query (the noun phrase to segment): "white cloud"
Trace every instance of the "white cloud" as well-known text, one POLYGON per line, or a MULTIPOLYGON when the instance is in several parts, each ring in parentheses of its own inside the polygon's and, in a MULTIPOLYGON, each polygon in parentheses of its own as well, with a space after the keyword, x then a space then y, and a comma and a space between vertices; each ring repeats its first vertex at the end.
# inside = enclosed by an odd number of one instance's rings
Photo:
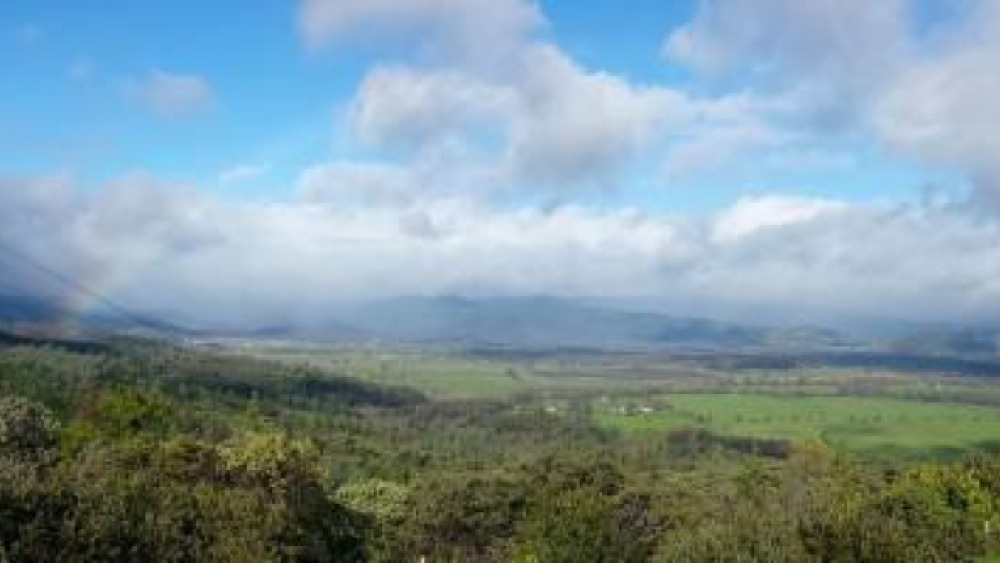
MULTIPOLYGON (((976 195, 1000 209, 1000 142, 994 132, 1000 125, 1000 106, 993 102, 1000 94, 996 60, 1000 59, 1000 3, 984 0, 958 3, 952 18, 930 23, 917 21, 918 6, 914 0, 870 2, 863 0, 821 0, 802 2, 795 0, 701 0, 694 19, 671 33, 664 44, 665 55, 725 84, 738 84, 760 95, 784 98, 784 107, 775 112, 761 111, 764 137, 776 131, 794 140, 824 138, 844 133, 873 139, 896 156, 931 167, 944 167, 962 172, 977 189, 976 195)), ((720 139, 701 130, 687 148, 672 156, 667 167, 682 168, 726 154, 755 150, 755 144, 742 142, 746 128, 719 129, 720 139)))
POLYGON ((379 67, 369 73, 358 90, 350 112, 354 135, 367 146, 392 150, 404 147, 412 158, 408 165, 427 169, 429 155, 443 167, 463 167, 469 159, 479 160, 482 166, 493 169, 487 175, 509 186, 557 188, 606 185, 674 121, 696 118, 696 104, 677 91, 664 88, 637 86, 615 75, 584 70, 556 47, 534 43, 521 46, 514 71, 499 73, 468 68, 379 67))
POLYGON ((304 201, 280 203, 233 203, 197 195, 184 186, 160 182, 144 175, 132 175, 113 182, 98 193, 78 197, 77 206, 56 204, 74 198, 22 197, 25 189, 42 190, 48 183, 13 180, 0 196, 11 215, 23 213, 33 205, 42 205, 46 212, 33 214, 45 220, 4 225, 12 240, 38 241, 51 250, 42 256, 52 264, 82 266, 66 273, 137 308, 164 311, 204 321, 244 319, 263 322, 287 313, 299 315, 351 298, 458 290, 473 285, 505 291, 584 292, 603 285, 610 291, 624 291, 654 271, 660 248, 670 244, 673 229, 631 212, 595 212, 569 207, 548 211, 517 209, 501 212, 468 201, 440 200, 395 206, 347 207, 304 201), (553 261, 553 256, 565 256, 565 262, 553 261))
POLYGON ((197 75, 174 74, 159 70, 154 70, 142 80, 134 80, 130 86, 130 93, 157 116, 167 119, 175 119, 191 117, 207 110, 213 104, 214 96, 211 86, 205 79, 197 75))
POLYGON ((416 51, 431 57, 465 61, 477 64, 491 63, 502 64, 508 55, 545 22, 534 0, 366 0, 362 2, 346 0, 303 0, 299 12, 299 28, 305 42, 314 48, 337 42, 388 43, 407 51, 416 51))
POLYGON ((1000 291, 996 276, 1000 271, 997 224, 979 222, 964 213, 944 208, 891 207, 887 208, 853 207, 816 214, 814 218, 771 228, 714 248, 692 278, 702 297, 722 302, 750 302, 782 309, 841 311, 844 315, 884 316, 902 319, 985 320, 996 314, 990 302, 1000 291))
MULTIPOLYGON (((366 38, 391 44, 393 37, 418 45, 426 41, 448 49, 416 61, 403 48, 402 62, 377 66, 366 74, 347 113, 354 139, 366 148, 394 155, 393 167, 412 168, 406 175, 423 179, 410 184, 411 191, 434 185, 441 194, 442 178, 468 177, 430 168, 468 168, 471 160, 477 169, 475 193, 490 194, 502 189, 571 191, 615 187, 638 168, 672 178, 721 168, 751 156, 765 157, 817 139, 792 123, 821 119, 831 112, 828 101, 839 105, 843 92, 825 93, 823 85, 852 75, 853 68, 843 68, 836 53, 829 57, 825 80, 776 92, 734 92, 702 99, 676 88, 636 83, 611 73, 585 68, 561 49, 531 34, 542 16, 525 16, 538 7, 523 1, 496 2, 498 26, 506 39, 498 59, 447 55, 476 50, 465 43, 472 31, 493 24, 489 12, 473 10, 480 0, 432 0, 401 4, 396 0, 384 0, 362 5, 320 0, 302 3, 303 33, 314 42, 354 39, 352 23, 367 22, 366 38)), ((847 29, 846 16, 826 20, 837 6, 825 0, 812 8, 793 2, 770 0, 758 12, 751 3, 737 1, 735 13, 753 15, 745 45, 712 45, 716 23, 724 28, 741 23, 722 3, 704 2, 700 18, 678 33, 698 42, 697 53, 719 51, 720 66, 736 66, 736 58, 754 50, 804 50, 794 43, 810 40, 820 42, 785 65, 797 70, 817 67, 806 58, 831 50, 858 49, 859 43, 840 34, 861 34, 869 47, 881 31, 897 34, 897 3, 865 10, 861 30, 847 29), (762 27, 770 23, 767 16, 787 14, 808 19, 815 33, 792 31, 772 45, 762 27)))
POLYGON ((792 139, 790 132, 782 131, 752 117, 748 119, 741 119, 726 123, 715 124, 697 123, 686 132, 686 137, 674 144, 667 153, 664 162, 664 169, 667 175, 672 178, 683 177, 726 166, 732 161, 762 151, 773 151, 784 147, 790 143, 792 139))
POLYGON ((804 2, 796 0, 699 0, 693 19, 669 33, 661 50, 669 62, 693 69, 700 78, 738 100, 754 102, 737 108, 741 114, 723 127, 708 122, 707 131, 696 131, 690 144, 670 165, 682 170, 713 159, 752 155, 761 149, 775 149, 790 141, 812 141, 837 135, 868 134, 873 109, 880 95, 921 52, 920 38, 915 35, 913 1, 819 0, 804 2))
POLYGON ((138 173, 118 180, 96 193, 80 193, 64 178, 0 181, 0 234, 49 263, 136 309, 159 311, 201 322, 272 322, 318 314, 345 300, 411 294, 435 294, 475 290, 481 293, 650 297, 673 303, 712 303, 719 311, 762 306, 773 312, 810 311, 905 318, 986 320, 1000 314, 1000 231, 995 223, 979 221, 952 207, 875 207, 773 195, 745 198, 712 218, 673 219, 632 210, 601 210, 569 205, 547 210, 528 207, 497 208, 463 199, 437 199, 376 206, 339 206, 323 200, 233 202, 200 195, 193 187, 166 183, 138 173))
POLYGON ((368 145, 413 148, 445 142, 454 137, 462 137, 477 132, 487 136, 518 110, 517 92, 507 84, 488 83, 459 70, 420 70, 404 67, 378 67, 368 73, 361 84, 350 113, 353 129, 360 140, 368 145))
POLYGON ((381 163, 368 163, 348 161, 341 161, 323 165, 319 165, 308 168, 300 174, 298 185, 303 197, 308 201, 333 205, 352 205, 358 203, 369 204, 404 201, 423 191, 418 179, 410 175, 407 170, 381 163))
POLYGON ((854 96, 867 91, 908 57, 911 49, 909 34, 910 3, 906 0, 886 0, 875 2, 864 0, 813 0, 806 2, 795 0, 700 0, 694 20, 671 33, 664 44, 664 56, 709 75, 738 74, 745 80, 762 80, 801 87, 803 80, 818 83, 819 88, 834 90, 823 94, 827 103, 836 103, 836 96, 854 96))
POLYGON ((763 230, 812 221, 822 214, 844 209, 845 205, 835 201, 811 198, 782 196, 763 196, 761 197, 742 197, 731 207, 727 209, 716 219, 712 232, 712 241, 719 243, 731 243, 763 230))
POLYGON ((899 153, 916 157, 926 162, 950 165, 968 172, 983 196, 991 200, 1000 211, 1000 138, 996 133, 1000 125, 1000 75, 997 71, 1000 58, 1000 4, 987 2, 975 13, 971 22, 949 47, 934 55, 915 62, 881 97, 874 118, 876 131, 889 147, 899 153))
POLYGON ((298 181, 299 192, 309 201, 335 206, 377 205, 396 205, 434 199, 485 199, 502 189, 504 178, 498 176, 498 171, 489 165, 476 162, 467 154, 455 154, 446 148, 441 151, 426 151, 417 161, 403 165, 377 161, 339 160, 306 168, 300 175, 298 181))
POLYGON ((507 158, 514 178, 524 181, 560 186, 585 186, 592 183, 606 183, 646 147, 646 143, 662 132, 672 118, 676 119, 689 110, 687 97, 670 89, 634 85, 619 77, 607 73, 586 71, 557 49, 550 46, 537 46, 525 51, 524 62, 525 75, 517 82, 522 109, 512 118, 507 158))
POLYGON ((527 0, 378 0, 361 4, 330 0, 304 0, 300 10, 300 28, 307 43, 316 47, 330 42, 365 40, 398 48, 401 62, 377 66, 366 74, 347 112, 354 139, 366 147, 405 157, 396 164, 417 170, 409 176, 434 177, 423 185, 441 185, 440 178, 469 177, 489 185, 472 190, 492 194, 499 188, 529 190, 607 187, 617 184, 618 174, 656 147, 665 130, 684 118, 696 118, 696 105, 686 94, 667 88, 635 84, 614 74, 584 68, 564 52, 535 33, 545 24, 537 3, 527 0), (435 167, 468 169, 471 160, 476 173, 459 175, 429 169, 435 167))
MULTIPOLYGON (((97 193, 85 195, 72 180, 63 176, 0 179, 0 239, 78 283, 99 285, 101 290, 113 290, 115 281, 120 275, 139 270, 159 255, 191 252, 214 237, 213 225, 204 214, 203 198, 195 195, 192 187, 158 181, 146 174, 139 173, 122 177, 110 183, 97 193)), ((20 288, 29 292, 39 288, 74 293, 45 272, 19 261, 14 264, 29 275, 29 286, 20 288)), ((4 270, 7 275, 16 274, 19 270, 4 270)))

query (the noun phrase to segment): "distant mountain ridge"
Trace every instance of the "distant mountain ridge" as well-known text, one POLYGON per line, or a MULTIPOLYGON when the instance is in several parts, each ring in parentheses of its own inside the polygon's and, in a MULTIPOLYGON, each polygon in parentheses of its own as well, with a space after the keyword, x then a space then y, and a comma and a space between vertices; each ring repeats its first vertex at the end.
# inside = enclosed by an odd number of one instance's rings
POLYGON ((927 355, 995 358, 1000 357, 1000 330, 993 328, 961 328, 936 327, 920 329, 890 340, 883 346, 888 350, 898 353, 919 353, 927 355))
POLYGON ((126 332, 153 336, 176 337, 192 335, 196 332, 173 323, 150 316, 113 310, 93 312, 80 315, 71 315, 67 309, 53 299, 47 299, 35 296, 11 295, 0 295, 0 328, 30 327, 34 330, 49 328, 53 331, 79 332, 86 333, 94 331, 105 332, 126 332))
POLYGON ((407 297, 380 301, 358 306, 340 314, 338 323, 357 327, 361 332, 392 340, 415 342, 486 344, 533 347, 550 346, 631 347, 667 346, 738 347, 771 346, 780 341, 800 346, 829 347, 845 344, 846 338, 832 331, 811 327, 776 328, 755 326, 698 318, 674 317, 659 313, 618 309, 570 299, 551 297, 500 297, 474 298, 443 296, 439 297, 407 297))
MULTIPOLYGON (((987 358, 1000 358, 1000 329, 986 327, 966 328, 914 326, 911 330, 883 339, 853 338, 834 330, 813 326, 772 326, 685 316, 617 306, 604 301, 543 296, 511 297, 469 297, 448 295, 425 297, 400 297, 346 306, 330 311, 323 321, 306 324, 287 321, 277 324, 202 331, 191 330, 152 316, 117 315, 112 312, 87 315, 69 324, 72 331, 124 332, 171 338, 230 336, 257 339, 297 339, 349 343, 380 341, 401 343, 521 347, 525 348, 576 347, 603 349, 686 348, 800 351, 868 350, 912 355, 987 358)), ((28 326, 64 325, 65 312, 58 304, 35 297, 0 296, 0 329, 28 326)))
POLYGON ((65 315, 65 309, 52 300, 29 296, 15 295, 0 295, 0 319, 9 323, 24 322, 42 323, 47 322, 57 322, 65 315))
MULTIPOLYGON (((692 317, 674 317, 661 313, 621 309, 580 300, 543 296, 521 297, 464 297, 447 295, 432 297, 400 297, 355 305, 331 312, 326 320, 318 324, 298 325, 293 322, 234 330, 196 332, 179 327, 167 321, 133 315, 91 314, 74 321, 75 330, 87 330, 153 333, 168 337, 184 337, 216 334, 256 338, 296 338, 337 342, 369 342, 373 340, 420 344, 492 345, 526 347, 644 348, 657 346, 720 347, 757 347, 778 345, 812 348, 827 348, 842 345, 846 339, 835 332, 815 327, 763 327, 692 317)), ((42 326, 61 322, 66 314, 58 305, 35 297, 0 296, 0 325, 42 326)))

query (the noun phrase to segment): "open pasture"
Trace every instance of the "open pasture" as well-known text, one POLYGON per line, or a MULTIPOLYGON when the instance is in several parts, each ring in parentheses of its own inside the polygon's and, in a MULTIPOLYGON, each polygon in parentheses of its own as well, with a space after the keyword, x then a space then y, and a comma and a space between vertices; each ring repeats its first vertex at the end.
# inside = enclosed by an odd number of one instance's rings
POLYGON ((241 348, 240 353, 283 363, 324 369, 364 381, 413 388, 437 400, 512 400, 562 413, 589 404, 589 417, 600 427, 639 437, 698 427, 725 436, 822 442, 837 450, 882 457, 951 457, 973 449, 997 449, 1000 445, 1000 386, 996 381, 947 375, 822 367, 786 370, 728 369, 660 358, 615 355, 578 357, 484 357, 453 350, 395 347, 346 347, 256 342, 241 348))
POLYGON ((994 449, 1000 442, 1000 410, 996 407, 924 402, 886 397, 814 396, 776 396, 733 394, 672 394, 651 397, 645 400, 616 401, 611 399, 594 403, 594 418, 604 427, 631 433, 663 432, 683 428, 703 428, 722 435, 788 439, 792 441, 821 441, 836 449, 875 455, 947 455, 974 448, 994 449))

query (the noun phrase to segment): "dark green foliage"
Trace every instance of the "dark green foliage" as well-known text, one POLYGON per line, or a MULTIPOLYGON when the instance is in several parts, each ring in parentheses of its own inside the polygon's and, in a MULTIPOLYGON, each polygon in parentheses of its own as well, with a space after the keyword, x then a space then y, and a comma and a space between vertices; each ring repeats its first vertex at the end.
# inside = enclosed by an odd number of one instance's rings
POLYGON ((402 551, 394 555, 401 556, 408 550, 425 555, 432 560, 463 561, 477 561, 498 560, 508 549, 524 510, 526 491, 523 483, 504 477, 493 476, 469 477, 453 476, 443 480, 435 480, 416 490, 410 513, 402 529, 406 536, 402 551))
MULTIPOLYGON (((190 380, 206 376, 203 370, 230 366, 224 373, 244 372, 251 387, 264 388, 256 374, 269 373, 264 365, 170 350, 140 348, 109 356, 79 356, 51 350, 15 349, 0 355, 0 370, 7 388, 57 404, 68 424, 60 431, 45 407, 14 395, 0 401, 0 455, 6 460, 0 483, 0 547, 10 560, 149 561, 215 560, 220 561, 354 561, 364 559, 363 535, 367 520, 336 502, 327 490, 327 478, 321 454, 309 441, 291 439, 263 416, 261 422, 275 429, 262 434, 234 428, 225 419, 237 420, 237 411, 215 412, 226 404, 215 385, 191 387, 190 380)), ((405 395, 336 379, 337 402, 398 401, 405 395)), ((307 383, 309 392, 329 391, 307 383)), ((280 384, 294 389, 294 379, 280 384)))
POLYGON ((627 437, 594 428, 585 401, 566 400, 556 414, 527 399, 433 403, 412 392, 360 383, 318 371, 140 343, 119 343, 100 353, 77 354, 50 348, 10 348, 0 354, 0 560, 25 561, 412 561, 636 562, 650 561, 968 561, 1000 550, 1000 459, 980 454, 959 463, 877 467, 831 454, 823 445, 723 436, 695 430, 627 437))
POLYGON ((532 492, 525 520, 522 524, 516 559, 525 561, 566 562, 586 561, 599 562, 631 562, 646 561, 655 545, 658 524, 648 512, 648 497, 623 491, 625 477, 614 467, 606 463, 569 463, 552 458, 534 469, 531 481, 532 492))
POLYGON ((57 444, 57 424, 46 407, 19 397, 0 397, 0 459, 22 461, 37 462, 50 457, 53 450, 57 444))
POLYGON ((315 453, 303 444, 275 436, 253 436, 231 443, 214 445, 181 437, 162 442, 137 441, 100 448, 89 448, 48 471, 2 482, 3 525, 0 538, 6 553, 14 560, 50 561, 63 560, 96 561, 292 561, 361 560, 364 520, 331 499, 325 492, 315 453))
POLYGON ((737 452, 781 459, 788 457, 792 449, 792 444, 787 440, 718 435, 708 430, 701 428, 687 428, 669 432, 666 439, 675 449, 679 453, 690 455, 718 449, 723 449, 737 452))

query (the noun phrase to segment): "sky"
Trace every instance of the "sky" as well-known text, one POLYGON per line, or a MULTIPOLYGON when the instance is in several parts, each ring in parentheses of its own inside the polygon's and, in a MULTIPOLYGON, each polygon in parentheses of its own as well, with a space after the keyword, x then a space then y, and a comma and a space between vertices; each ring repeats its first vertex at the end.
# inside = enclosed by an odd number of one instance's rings
POLYGON ((685 314, 808 319, 838 316, 971 323, 993 322, 1000 311, 1000 56, 1000 2, 992 0, 632 0, 265 0, 257 2, 5 0, 0 6, 0 243, 77 281, 77 289, 61 287, 11 255, 0 257, 0 292, 55 292, 81 310, 94 304, 81 293, 103 293, 129 307, 195 322, 258 323, 313 317, 342 302, 406 295, 548 295, 639 300, 685 314))

